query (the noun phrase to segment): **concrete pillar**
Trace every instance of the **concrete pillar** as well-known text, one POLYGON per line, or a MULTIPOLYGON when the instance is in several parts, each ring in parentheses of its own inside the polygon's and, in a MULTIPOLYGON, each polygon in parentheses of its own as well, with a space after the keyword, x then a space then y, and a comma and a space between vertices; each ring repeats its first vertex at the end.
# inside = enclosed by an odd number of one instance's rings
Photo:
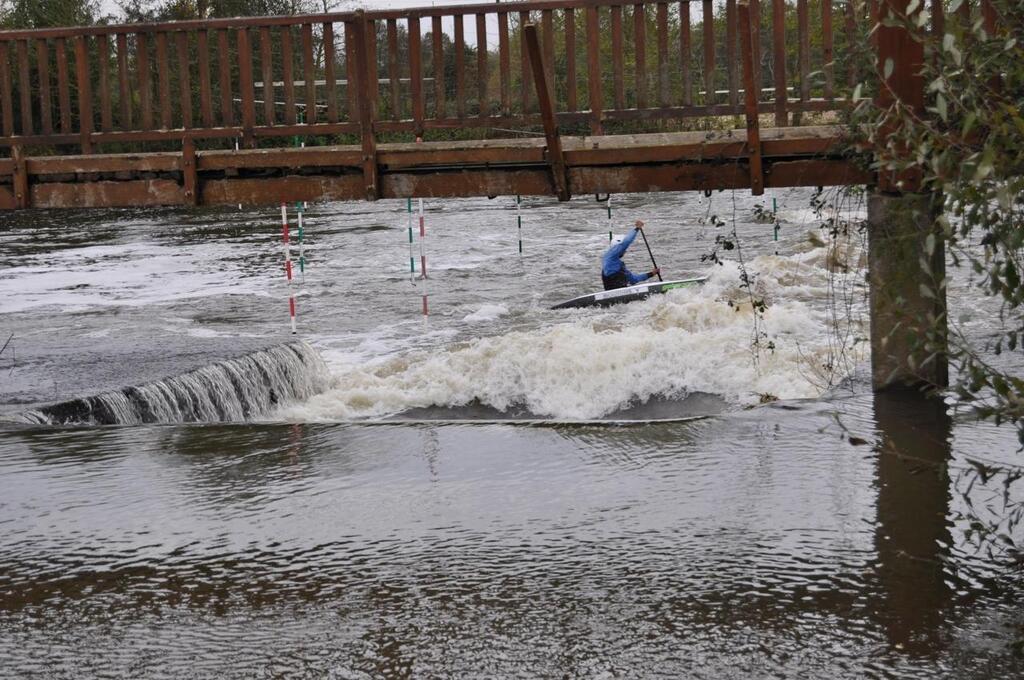
POLYGON ((947 387, 948 383, 946 296, 944 286, 938 285, 945 280, 945 254, 942 239, 936 239, 930 257, 925 246, 939 208, 937 197, 920 194, 888 194, 872 190, 868 198, 870 314, 873 388, 877 391, 893 387, 947 387))

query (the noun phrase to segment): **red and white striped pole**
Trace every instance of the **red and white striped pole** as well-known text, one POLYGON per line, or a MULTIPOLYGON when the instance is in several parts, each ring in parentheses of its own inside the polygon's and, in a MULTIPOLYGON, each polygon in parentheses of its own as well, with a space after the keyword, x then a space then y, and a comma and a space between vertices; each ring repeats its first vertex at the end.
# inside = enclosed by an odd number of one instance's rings
POLYGON ((422 299, 422 312, 425 318, 429 315, 428 306, 428 295, 427 282, 428 278, 425 248, 425 241, 426 237, 424 207, 423 199, 421 197, 418 201, 418 220, 419 224, 421 272, 422 287, 421 291, 422 299))
POLYGON ((291 329, 292 334, 297 334, 296 321, 296 307, 292 281, 293 277, 292 263, 290 252, 290 238, 286 203, 281 203, 281 209, 283 242, 285 257, 285 268, 289 291, 289 305, 291 329))

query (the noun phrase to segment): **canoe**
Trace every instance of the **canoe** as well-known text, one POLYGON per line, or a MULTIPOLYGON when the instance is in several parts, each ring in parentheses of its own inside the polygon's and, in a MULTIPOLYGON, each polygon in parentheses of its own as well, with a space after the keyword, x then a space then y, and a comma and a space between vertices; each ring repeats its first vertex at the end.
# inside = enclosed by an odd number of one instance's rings
POLYGON ((670 290, 699 286, 708 280, 706 276, 681 280, 645 282, 637 285, 593 293, 577 297, 553 306, 551 309, 580 308, 598 306, 607 306, 644 299, 654 294, 664 293, 670 290))

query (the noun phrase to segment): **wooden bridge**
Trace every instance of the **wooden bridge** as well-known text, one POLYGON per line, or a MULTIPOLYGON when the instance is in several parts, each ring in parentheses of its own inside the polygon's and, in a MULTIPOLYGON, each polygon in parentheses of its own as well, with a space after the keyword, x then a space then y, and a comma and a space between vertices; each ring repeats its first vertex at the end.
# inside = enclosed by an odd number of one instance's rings
POLYGON ((548 195, 742 188, 867 183, 873 178, 844 157, 840 117, 858 80, 856 49, 870 24, 859 3, 824 0, 631 0, 558 0, 400 10, 0 32, 0 153, 0 208, 226 204, 419 196, 548 195))

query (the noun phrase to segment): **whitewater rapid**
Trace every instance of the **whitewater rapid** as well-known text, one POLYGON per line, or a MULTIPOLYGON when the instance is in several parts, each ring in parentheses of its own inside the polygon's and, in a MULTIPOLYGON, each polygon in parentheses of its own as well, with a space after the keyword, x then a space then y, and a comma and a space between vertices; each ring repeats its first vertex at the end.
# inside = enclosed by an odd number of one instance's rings
MULTIPOLYGON (((550 311, 536 304, 525 312, 546 319, 540 327, 499 333, 433 347, 394 352, 378 357, 348 355, 329 358, 330 388, 304 402, 283 408, 279 415, 287 420, 322 421, 379 418, 418 408, 482 405, 501 411, 520 410, 539 417, 572 420, 597 419, 655 398, 677 400, 695 393, 714 393, 738 408, 776 399, 816 398, 843 380, 864 355, 862 249, 854 239, 820 247, 812 237, 799 253, 757 256, 745 266, 754 283, 749 290, 741 285, 741 265, 734 259, 705 268, 709 281, 700 288, 680 289, 639 302, 602 309, 550 311), (836 289, 844 290, 849 299, 836 300, 836 289), (766 307, 757 315, 754 303, 763 300, 766 307), (837 338, 836 322, 845 330, 837 338)), ((510 312, 505 304, 486 306, 464 317, 465 321, 500 318, 510 312)))

